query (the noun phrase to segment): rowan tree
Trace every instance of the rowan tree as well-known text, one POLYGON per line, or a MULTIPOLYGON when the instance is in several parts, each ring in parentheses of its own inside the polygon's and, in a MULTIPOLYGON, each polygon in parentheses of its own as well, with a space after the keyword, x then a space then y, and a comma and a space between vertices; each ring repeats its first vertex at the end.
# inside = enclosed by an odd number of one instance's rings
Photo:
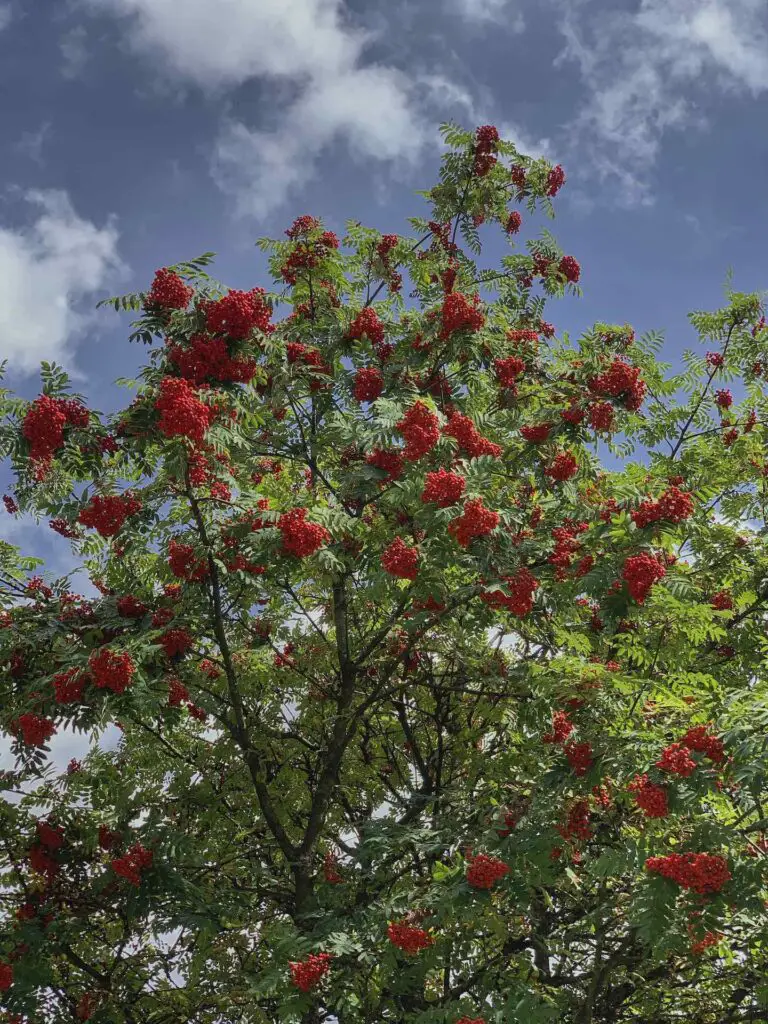
POLYGON ((349 224, 343 241, 308 214, 295 220, 282 239, 261 241, 273 279, 269 289, 227 290, 208 276, 211 255, 159 270, 147 292, 108 301, 135 314, 131 339, 148 347, 126 408, 109 416, 87 405, 58 366, 43 365, 41 394, 31 403, 2 392, 1 446, 15 473, 6 513, 32 515, 68 540, 96 595, 84 598, 9 545, 2 546, 2 722, 15 758, 0 806, 0 984, 7 1022, 126 1024, 321 1024, 493 1024, 526 1021, 722 1024, 766 1018, 766 921, 766 526, 768 337, 759 296, 729 291, 725 308, 690 315, 706 354, 686 352, 682 372, 660 362, 662 336, 600 322, 575 340, 544 320, 546 302, 578 291, 580 264, 536 224, 566 181, 562 168, 521 154, 490 125, 469 133, 449 124, 439 184, 423 196, 431 208, 406 237, 349 224), (48 760, 50 738, 68 729, 91 736, 91 751, 60 774, 48 760), (482 222, 510 245, 498 268, 478 268, 482 222), (98 741, 109 725, 123 731, 116 749, 98 741))

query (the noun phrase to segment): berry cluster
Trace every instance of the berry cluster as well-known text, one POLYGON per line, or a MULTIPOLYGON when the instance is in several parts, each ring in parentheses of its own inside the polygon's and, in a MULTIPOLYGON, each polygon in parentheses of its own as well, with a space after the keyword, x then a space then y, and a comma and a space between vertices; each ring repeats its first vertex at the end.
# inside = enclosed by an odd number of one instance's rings
POLYGON ((561 165, 559 164, 549 170, 546 185, 546 195, 550 197, 555 197, 566 180, 566 176, 561 165))
POLYGON ((499 134, 497 128, 491 125, 477 127, 473 152, 473 171, 476 176, 483 177, 488 174, 497 161, 495 153, 499 139, 499 134))
POLYGON ((148 606, 146 605, 133 595, 130 594, 120 598, 116 601, 116 608, 118 613, 121 617, 137 619, 142 618, 146 615, 149 610, 148 606))
POLYGON ((149 311, 176 310, 186 309, 194 294, 194 289, 186 284, 178 274, 166 268, 162 268, 156 271, 150 290, 147 294, 144 303, 144 308, 149 311))
POLYGON ((0 992, 8 991, 12 987, 14 974, 12 965, 5 963, 0 963, 0 992))
POLYGON ((683 888, 687 888, 701 895, 718 892, 732 876, 725 859, 721 856, 702 853, 676 854, 652 857, 646 861, 646 868, 649 872, 658 874, 675 882, 683 888))
POLYGON ((472 420, 466 415, 458 413, 453 413, 444 429, 443 433, 454 438, 458 443, 460 448, 471 458, 487 455, 497 458, 502 455, 503 449, 498 445, 485 438, 480 434, 472 420))
POLYGON ((381 565, 390 575, 400 578, 414 580, 418 573, 419 553, 417 547, 410 547, 398 536, 387 548, 383 553, 381 559, 381 565))
POLYGON ((359 340, 366 337, 375 349, 382 345, 384 341, 384 327, 375 309, 368 305, 354 318, 349 327, 347 335, 350 340, 359 340))
POLYGON ((503 359, 495 359, 493 364, 497 379, 502 387, 515 391, 518 376, 525 370, 525 362, 520 358, 514 355, 503 359))
POLYGON ((116 693, 122 693, 131 685, 136 668, 129 652, 117 652, 105 646, 91 653, 89 660, 89 668, 93 678, 94 685, 101 689, 109 689, 116 693))
POLYGON ((689 729, 681 739, 680 743, 687 748, 703 754, 715 764, 721 764, 725 758, 723 742, 717 737, 709 733, 708 726, 700 725, 689 729))
POLYGON ((154 404, 154 408, 160 413, 158 429, 166 437, 181 436, 201 445, 214 416, 214 410, 200 401, 194 388, 185 379, 165 377, 160 381, 160 393, 154 404))
POLYGON ((449 525, 448 529, 461 547, 467 547, 473 538, 487 535, 494 531, 500 522, 500 517, 498 513, 485 507, 481 498, 466 500, 462 515, 453 520, 449 525))
POLYGON ((153 852, 145 847, 140 843, 136 843, 122 856, 111 861, 110 865, 115 873, 126 879, 133 885, 137 887, 141 884, 141 873, 151 867, 153 860, 153 852))
POLYGON ((466 331, 474 333, 478 331, 484 326, 485 320, 484 313, 478 308, 479 296, 475 296, 470 300, 463 294, 459 292, 453 292, 445 296, 442 307, 441 314, 442 326, 440 334, 441 339, 446 340, 452 336, 455 332, 466 331))
POLYGON ((296 962, 289 962, 292 983, 303 992, 309 992, 330 970, 330 964, 333 954, 323 953, 310 954, 306 961, 296 962))
POLYGON ((607 370, 591 379, 588 386, 593 393, 616 398, 629 411, 637 411, 641 406, 645 396, 646 386, 640 375, 640 370, 617 357, 607 370))
POLYGON ((545 442, 549 437, 552 426, 549 422, 539 424, 525 425, 520 429, 520 433, 523 438, 530 443, 537 444, 545 442))
POLYGON ((588 798, 579 798, 570 806, 567 819, 565 824, 556 826, 557 830, 565 840, 587 840, 592 837, 593 831, 590 822, 590 807, 588 798))
POLYGON ((630 595, 639 605, 643 605, 653 585, 666 576, 666 569, 658 559, 646 553, 628 557, 623 565, 622 577, 627 584, 630 595))
POLYGON ((12 497, 6 494, 2 499, 7 512, 12 515, 17 513, 19 511, 19 507, 15 501, 12 497))
POLYGON ((729 389, 722 389, 715 392, 714 399, 715 399, 715 403, 720 409, 727 410, 733 403, 733 396, 729 389))
POLYGON ((366 457, 367 464, 379 469, 388 474, 382 482, 394 481, 400 478, 403 472, 403 455, 397 451, 376 449, 366 457))
POLYGON ((16 736, 20 731, 25 745, 33 747, 43 746, 56 732, 56 728, 54 722, 47 718, 33 713, 24 713, 14 720, 9 727, 16 736))
POLYGON ((505 226, 505 230, 507 234, 516 234, 520 229, 522 225, 522 215, 517 211, 513 211, 509 213, 505 226))
POLYGON ((417 401, 407 410, 402 419, 397 422, 396 427, 406 442, 402 457, 408 461, 416 461, 433 449, 440 439, 439 420, 422 401, 417 401))
POLYGON ((174 628, 164 632, 160 637, 158 642, 163 648, 168 659, 172 660, 182 655, 192 648, 194 644, 194 639, 187 629, 181 628, 174 628))
POLYGON ((380 369, 367 367, 358 369, 355 376, 353 391, 354 398, 359 402, 373 402, 381 395, 384 389, 384 382, 380 369))
POLYGON ((87 678, 79 668, 74 667, 53 675, 51 682, 54 688, 55 701, 60 704, 76 703, 81 702, 87 678))
POLYGON ((22 426, 22 434, 29 445, 29 456, 32 462, 36 464, 36 474, 39 479, 43 478, 49 470, 52 458, 64 443, 64 430, 66 426, 87 427, 89 420, 89 412, 78 402, 71 399, 54 398, 48 395, 41 395, 31 403, 25 415, 22 426))
POLYGON ((431 472, 426 474, 424 489, 421 498, 422 502, 427 503, 432 502, 443 508, 453 505, 462 497, 466 484, 464 478, 458 474, 449 472, 441 468, 436 472, 431 472))
POLYGON ((561 710, 553 713, 552 720, 552 731, 543 735, 542 740, 545 744, 564 744, 574 729, 574 725, 570 719, 567 712, 561 710))
POLYGON ((286 554, 299 558, 309 557, 330 540, 330 534, 327 529, 318 524, 306 521, 307 508, 294 508, 280 515, 277 525, 282 537, 282 551, 286 554))
POLYGON ((205 301, 200 304, 206 319, 206 329, 213 334, 224 335, 233 339, 245 339, 255 329, 268 333, 273 329, 270 324, 272 312, 264 299, 264 289, 255 288, 248 292, 235 290, 215 301, 205 301))
POLYGON ((171 538, 168 549, 169 553, 168 564, 174 576, 189 582, 199 582, 207 578, 209 571, 209 566, 206 558, 198 558, 192 545, 182 543, 171 538))
POLYGON ((405 922, 390 922, 388 926, 388 938, 391 943, 408 954, 413 955, 433 945, 434 940, 425 929, 410 925, 405 922))
POLYGON ((560 273, 570 282, 575 284, 579 281, 581 269, 577 260, 573 256, 567 255, 560 260, 558 267, 560 273))
POLYGON ((693 515, 694 503, 691 495, 682 491, 676 486, 672 486, 665 491, 657 501, 646 500, 639 507, 631 513, 631 518, 636 525, 641 528, 663 520, 678 524, 693 515))
POLYGON ((609 402, 595 402, 588 405, 587 415, 587 419, 591 428, 597 431, 612 431, 615 425, 614 408, 609 402))
POLYGON ((78 521, 84 526, 95 529, 103 537, 113 537, 119 532, 127 518, 140 512, 143 507, 141 501, 130 494, 114 496, 106 496, 96 495, 92 497, 89 503, 78 515, 78 521))
POLYGON ((222 337, 210 337, 204 333, 191 336, 185 346, 173 343, 168 346, 168 358, 182 377, 197 386, 207 382, 232 383, 249 383, 256 373, 257 363, 252 359, 246 359, 230 356, 227 340, 222 337))
POLYGON ((339 870, 338 860, 333 852, 329 851, 325 855, 323 863, 323 873, 325 881, 331 884, 339 884, 343 883, 343 878, 339 870))
POLYGON ((573 770, 575 775, 582 776, 588 771, 593 762, 593 752, 591 746, 588 742, 577 743, 572 741, 563 745, 563 750, 570 765, 573 770))
POLYGON ((713 609, 722 611, 726 610, 731 611, 734 607, 734 602, 732 596, 728 590, 721 590, 712 595, 710 599, 710 604, 713 609))
POLYGON ((484 854, 479 854, 468 859, 468 867, 466 876, 468 884, 472 887, 478 889, 490 890, 497 882, 509 873, 509 866, 501 860, 492 856, 484 854))
POLYGON ((491 608, 504 608, 519 617, 523 617, 529 613, 533 606, 533 595, 539 587, 539 582, 526 567, 521 567, 515 576, 503 577, 502 581, 509 592, 508 594, 498 590, 481 594, 479 598, 491 608))
POLYGON ((578 471, 578 463, 572 452, 565 451, 557 454, 545 469, 544 472, 553 482, 564 482, 576 475, 578 471))
POLYGON ((647 818, 666 818, 669 812, 667 791, 664 787, 651 783, 646 773, 635 777, 628 787, 629 791, 633 794, 637 805, 647 818))

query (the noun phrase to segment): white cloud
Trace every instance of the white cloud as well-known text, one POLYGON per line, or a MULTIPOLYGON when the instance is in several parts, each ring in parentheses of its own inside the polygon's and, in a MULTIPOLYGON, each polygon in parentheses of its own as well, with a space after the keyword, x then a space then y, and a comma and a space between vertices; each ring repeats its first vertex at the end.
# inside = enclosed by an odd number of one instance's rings
MULTIPOLYGON (((449 91, 421 90, 419 77, 370 61, 366 48, 380 35, 350 25, 342 0, 224 0, 186 0, 181 18, 177 0, 80 0, 93 10, 110 13, 126 20, 128 44, 183 81, 214 90, 227 90, 254 79, 291 88, 290 100, 277 106, 277 128, 251 124, 240 116, 225 120, 213 151, 212 172, 217 185, 234 197, 239 214, 259 217, 274 209, 313 176, 319 156, 332 147, 346 147, 353 159, 378 161, 396 172, 414 161, 427 147, 436 145, 432 127, 456 99, 449 91)), ((507 0, 473 0, 476 14, 501 12, 507 0)))
POLYGON ((560 26, 567 44, 559 60, 573 60, 579 67, 588 91, 588 101, 573 125, 574 138, 591 154, 602 176, 616 179, 627 201, 649 201, 647 174, 658 157, 662 139, 671 130, 700 128, 707 123, 700 109, 720 93, 745 92, 756 95, 768 88, 768 11, 763 0, 641 0, 636 10, 596 8, 587 0, 561 0, 563 14, 560 26))
POLYGON ((73 28, 64 34, 59 41, 59 47, 62 57, 62 76, 67 79, 75 79, 80 77, 88 61, 87 33, 85 28, 81 25, 73 28))
POLYGON ((466 21, 473 22, 497 24, 510 33, 519 33, 526 29, 522 11, 511 9, 509 0, 449 0, 451 5, 466 21))
POLYGON ((24 156, 36 163, 42 164, 42 153, 43 147, 50 135, 51 127, 51 122, 47 121, 42 123, 38 130, 34 131, 25 131, 14 145, 14 150, 24 156))
POLYGON ((0 31, 6 29, 9 25, 12 19, 12 9, 10 3, 0 3, 0 31))
POLYGON ((39 211, 32 226, 21 229, 0 229, 0 350, 12 369, 27 373, 37 370, 41 360, 65 360, 70 354, 74 341, 89 319, 79 308, 80 301, 101 292, 109 280, 121 277, 125 270, 118 256, 116 227, 110 221, 102 227, 80 217, 73 208, 66 193, 58 191, 30 191, 24 198, 39 211))

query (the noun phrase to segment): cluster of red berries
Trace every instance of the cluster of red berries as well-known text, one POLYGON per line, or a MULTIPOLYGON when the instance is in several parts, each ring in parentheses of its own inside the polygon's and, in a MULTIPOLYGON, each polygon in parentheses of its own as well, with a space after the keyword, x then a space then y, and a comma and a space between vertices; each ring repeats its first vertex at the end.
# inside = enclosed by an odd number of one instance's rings
POLYGON ((733 598, 729 591, 725 590, 721 590, 712 595, 710 602, 711 607, 716 610, 729 611, 734 608, 734 603, 733 598))
POLYGON ((587 840, 592 837, 593 831, 590 822, 590 807, 588 798, 579 798, 572 803, 569 809, 568 816, 565 824, 556 826, 559 833, 566 840, 587 840))
POLYGON ((349 327, 347 335, 350 340, 359 340, 366 337, 375 349, 382 345, 384 341, 384 327, 374 307, 367 306, 355 317, 349 327))
MULTIPOLYGON (((297 283, 297 271, 303 269, 311 269, 317 266, 319 262, 327 256, 330 249, 339 249, 339 239, 333 231, 324 231, 319 237, 312 241, 306 240, 302 241, 294 248, 280 268, 281 275, 286 283, 292 286, 297 283)), ((315 222, 313 230, 319 227, 319 222, 315 222)))
POLYGON ((17 513, 19 511, 19 507, 15 501, 11 496, 6 494, 2 499, 7 512, 12 515, 17 513))
POLYGON ((16 735, 20 732, 25 745, 33 747, 43 746, 56 732, 56 726, 52 720, 33 713, 23 713, 10 724, 11 731, 16 735))
POLYGON ((578 463, 572 452, 568 451, 564 451, 557 454, 548 465, 543 472, 554 482, 563 482, 568 480, 575 476, 578 471, 578 463))
POLYGON ((172 660, 184 654, 194 646, 194 639, 187 629, 181 628, 174 628, 164 632, 159 638, 158 643, 162 646, 167 657, 172 660))
POLYGON ((515 391, 518 376, 525 370, 525 362, 520 358, 514 355, 503 359, 495 359, 493 365, 498 380, 502 387, 515 391))
POLYGON ((666 818, 669 812, 667 790, 662 786, 652 783, 646 773, 635 777, 628 787, 629 791, 633 794, 637 805, 647 818, 666 818))
POLYGON ((376 254, 381 262, 385 278, 388 279, 389 291, 392 293, 399 291, 402 285, 402 277, 397 271, 393 269, 390 263, 390 253, 398 245, 398 236, 395 234, 386 234, 381 237, 376 247, 376 254))
POLYGON ((402 419, 397 422, 396 427, 405 440, 405 447, 402 454, 407 461, 416 461, 433 449, 440 439, 440 431, 438 418, 423 402, 417 401, 407 410, 402 419))
POLYGON ((555 565, 560 570, 565 570, 571 565, 574 557, 581 545, 578 535, 587 531, 589 527, 588 523, 571 521, 560 527, 553 528, 552 537, 555 542, 555 547, 548 559, 549 563, 555 565))
POLYGON ((403 471, 403 455, 397 451, 376 449, 366 457, 367 464, 379 469, 388 474, 382 482, 398 480, 402 475, 403 471))
POLYGON ((153 406, 160 414, 158 429, 166 437, 182 436, 198 444, 202 444, 206 433, 215 414, 213 409, 205 405, 198 397, 194 388, 185 379, 165 377, 160 381, 160 392, 153 406))
POLYGON ((676 486, 672 486, 665 491, 657 501, 647 500, 641 503, 639 507, 631 513, 631 518, 636 525, 641 528, 663 520, 677 524, 689 518, 694 512, 694 502, 690 494, 682 491, 676 486))
POLYGON ((630 595, 639 605, 643 605, 653 585, 666 576, 666 569, 658 559, 646 553, 642 553, 638 555, 628 557, 625 561, 622 572, 622 577, 627 584, 630 595))
POLYGON ((505 226, 505 230, 507 234, 516 234, 520 229, 522 225, 522 215, 517 211, 513 211, 509 213, 505 226))
POLYGON ((110 865, 115 873, 126 879, 133 885, 137 887, 141 884, 141 873, 151 867, 153 862, 153 851, 146 848, 140 843, 136 843, 122 856, 111 861, 110 865))
POLYGON ((116 608, 118 613, 121 617, 137 619, 142 617, 147 614, 149 610, 148 606, 133 595, 127 595, 116 600, 116 608))
POLYGON ((574 729, 574 725, 567 712, 560 710, 553 713, 552 720, 552 731, 543 735, 542 740, 545 744, 564 744, 574 729))
POLYGON ((399 922, 390 922, 388 926, 388 938, 391 943, 408 954, 413 955, 433 945, 434 940, 427 931, 419 927, 410 925, 404 921, 399 922))
POLYGON ((330 884, 341 884, 344 880, 339 870, 338 859, 332 851, 328 851, 325 855, 323 863, 323 870, 324 880, 330 884))
POLYGON ((92 497, 88 505, 79 512, 78 521, 84 526, 95 529, 103 537, 113 537, 119 532, 127 518, 140 512, 143 506, 140 500, 130 494, 107 496, 96 495, 92 497))
MULTIPOLYGON (((615 425, 615 419, 613 406, 608 402, 595 402, 588 405, 587 418, 590 427, 597 431, 612 431, 615 425)), ((564 417, 575 415, 569 409, 566 413, 560 414, 564 417)))
POLYGON ((200 304, 206 319, 206 329, 213 334, 224 335, 233 339, 244 339, 255 329, 269 334, 273 328, 270 322, 272 312, 264 298, 265 293, 263 289, 255 288, 247 292, 233 289, 226 295, 215 301, 205 301, 200 304))
POLYGON ((88 410, 80 403, 72 399, 55 398, 48 395, 41 395, 29 406, 22 424, 22 434, 29 445, 29 457, 36 466, 36 476, 41 480, 49 470, 52 458, 64 443, 64 430, 66 426, 87 427, 89 420, 88 410))
POLYGON ((608 369, 589 381, 589 390, 596 394, 605 395, 618 399, 628 411, 637 411, 641 406, 645 396, 646 386, 640 375, 640 370, 630 365, 621 359, 616 358, 608 369))
POLYGON ((353 392, 354 398, 359 402, 373 402, 381 395, 384 389, 384 383, 381 371, 376 368, 365 367, 357 370, 354 383, 353 392))
POLYGON ((205 334, 194 334, 185 346, 171 344, 168 349, 168 357, 183 378, 196 385, 200 385, 207 382, 232 383, 249 383, 253 378, 257 369, 256 360, 233 357, 229 353, 226 339, 222 337, 212 338, 205 334))
POLYGON ((8 991, 12 987, 14 976, 12 965, 6 963, 0 962, 0 992, 8 991))
POLYGON ((715 404, 721 409, 729 409, 733 403, 733 394, 727 389, 722 389, 715 392, 715 404))
POLYGON ((332 954, 324 953, 310 954, 306 961, 294 962, 289 963, 292 982, 301 991, 308 992, 320 982, 324 976, 329 973, 332 954))
POLYGON ((672 743, 663 750, 660 758, 656 763, 656 767, 671 774, 676 774, 684 778, 690 777, 697 767, 696 762, 690 755, 688 747, 681 743, 672 743))
POLYGON ((497 128, 491 125, 477 127, 473 152, 473 171, 476 176, 483 177, 488 174, 497 161, 495 154, 499 140, 499 134, 497 128))
POLYGON ((502 577, 502 581, 509 592, 508 594, 499 590, 482 593, 479 598, 490 607, 506 609, 518 617, 523 617, 529 613, 533 606, 533 595, 540 585, 538 581, 526 567, 521 567, 515 576, 502 577))
POLYGON ((718 944, 723 937, 721 933, 712 931, 708 931, 698 940, 694 939, 695 932, 692 927, 689 930, 692 939, 691 946, 691 953, 695 955, 699 955, 707 949, 718 944))
POLYGON ((330 534, 326 528, 320 525, 306 520, 307 508, 294 508, 280 515, 277 525, 282 537, 282 551, 286 554, 299 558, 309 557, 330 540, 330 534))
POLYGON ((460 546, 466 548, 473 538, 487 535, 493 532, 501 521, 498 513, 485 507, 481 498, 475 498, 465 501, 463 513, 449 524, 448 530, 453 535, 460 546))
POLYGON ((479 854, 468 858, 468 867, 466 875, 467 881, 470 886, 477 889, 490 890, 495 884, 509 873, 509 866, 503 861, 495 857, 484 854, 479 854))
POLYGON ((387 548, 383 553, 381 559, 381 565, 390 575, 400 578, 414 580, 418 573, 419 554, 418 548, 408 546, 401 537, 397 537, 387 548))
POLYGON ((563 746, 563 750, 570 765, 573 770, 575 775, 582 776, 588 771, 593 762, 593 752, 591 746, 588 742, 575 743, 570 741, 563 746))
POLYGON ((579 281, 581 269, 577 260, 573 256, 567 255, 560 260, 558 267, 560 273, 570 282, 575 284, 579 281))
POLYGON ((458 443, 460 448, 471 458, 487 455, 497 458, 502 455, 503 449, 498 445, 483 437, 479 432, 469 416, 455 412, 450 417, 448 423, 444 428, 443 433, 454 438, 458 443))
POLYGON ((68 539, 75 539, 81 536, 79 531, 63 517, 55 517, 49 521, 49 527, 55 532, 61 536, 68 539))
POLYGON ((194 289, 186 284, 178 274, 166 268, 162 268, 156 271, 150 290, 147 294, 144 303, 144 308, 148 311, 175 310, 186 309, 194 294, 194 289))
POLYGON ((724 761, 725 755, 723 743, 718 737, 710 733, 706 725, 699 725, 689 729, 681 739, 680 743, 690 749, 703 754, 715 764, 719 764, 724 761))
POLYGON ((171 538, 168 549, 169 553, 168 564, 174 576, 189 582, 199 582, 207 578, 209 571, 209 566, 206 558, 198 558, 192 545, 182 543, 171 538))
POLYGON ((718 892, 732 876, 725 859, 721 856, 702 853, 676 854, 652 857, 646 861, 646 868, 649 872, 658 874, 675 882, 683 888, 687 888, 701 895, 718 892))
POLYGON ((452 292, 444 297, 441 313, 442 326, 440 334, 441 339, 445 340, 451 337, 455 332, 466 331, 474 333, 478 331, 484 326, 485 320, 483 312, 478 308, 479 296, 475 296, 470 300, 463 294, 459 292, 452 292))
POLYGON ((118 652, 106 647, 102 647, 91 653, 89 659, 89 668, 93 678, 94 685, 101 689, 109 689, 116 693, 123 693, 132 683, 136 668, 131 655, 127 652, 118 652))
POLYGON ((532 424, 521 427, 520 433, 523 438, 530 443, 535 444, 539 444, 548 440, 552 426, 549 422, 548 423, 532 424))
POLYGON ((78 667, 73 667, 53 675, 51 682, 54 688, 55 699, 57 703, 62 704, 76 703, 81 701, 87 680, 87 676, 78 667))
POLYGON ((168 705, 171 707, 179 707, 189 699, 189 692, 186 686, 176 676, 168 678, 168 705))
POLYGON ((546 192, 547 196, 552 197, 556 196, 560 189, 566 181, 566 176, 561 165, 559 164, 549 170, 546 185, 546 192))
POLYGON ((720 353, 712 352, 706 352, 705 359, 706 363, 713 371, 723 367, 725 360, 724 356, 720 353))
POLYGON ((463 494, 466 486, 465 480, 461 475, 441 469, 436 472, 426 473, 425 484, 421 499, 425 503, 434 503, 441 508, 449 507, 459 501, 463 494))

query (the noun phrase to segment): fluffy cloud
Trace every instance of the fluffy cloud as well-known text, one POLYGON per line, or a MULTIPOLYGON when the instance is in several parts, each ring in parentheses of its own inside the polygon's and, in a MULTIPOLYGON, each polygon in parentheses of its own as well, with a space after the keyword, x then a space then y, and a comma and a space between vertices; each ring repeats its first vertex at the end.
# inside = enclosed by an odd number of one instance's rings
POLYGON ((124 270, 117 253, 117 230, 112 222, 100 227, 77 215, 66 193, 57 191, 31 191, 24 197, 37 212, 37 218, 29 227, 21 229, 0 229, 0 337, 2 341, 2 355, 13 369, 25 373, 36 371, 41 360, 64 360, 70 352, 73 341, 86 325, 87 318, 79 308, 80 301, 103 291, 108 281, 120 276, 124 270))
MULTIPOLYGON (((342 0, 230 0, 186 0, 181 17, 177 0, 80 0, 94 10, 110 13, 124 19, 130 47, 154 58, 181 79, 205 88, 224 91, 254 79, 289 86, 292 99, 278 113, 276 130, 230 117, 224 122, 213 152, 212 172, 218 185, 235 198, 240 215, 262 216, 282 203, 288 195, 312 177, 318 157, 330 146, 346 146, 352 158, 404 165, 415 160, 427 145, 434 145, 434 104, 425 119, 425 96, 419 93, 417 80, 394 67, 372 62, 368 50, 376 35, 349 24, 342 0)), ((498 5, 498 0, 481 0, 488 9, 498 5)))
POLYGON ((0 31, 4 30, 10 24, 12 17, 12 10, 9 3, 0 3, 0 31))
POLYGON ((746 92, 756 96, 768 87, 768 27, 764 0, 641 0, 636 10, 629 13, 623 5, 612 10, 601 3, 598 7, 587 0, 562 0, 561 29, 567 42, 560 59, 576 62, 589 92, 587 102, 573 126, 574 137, 588 148, 601 174, 618 180, 628 201, 648 201, 647 172, 658 157, 662 138, 671 130, 705 125, 699 104, 716 93, 746 92))

